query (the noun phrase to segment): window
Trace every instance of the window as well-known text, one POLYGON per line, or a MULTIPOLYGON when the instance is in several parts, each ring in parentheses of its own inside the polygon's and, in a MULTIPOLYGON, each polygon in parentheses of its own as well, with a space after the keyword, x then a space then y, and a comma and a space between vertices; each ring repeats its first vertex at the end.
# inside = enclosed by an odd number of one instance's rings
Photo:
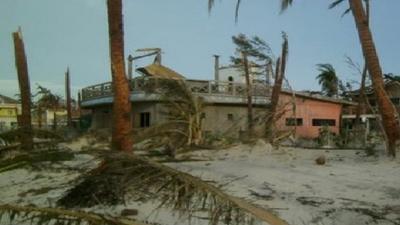
POLYGON ((301 118, 286 118, 286 126, 302 126, 303 124, 303 119, 301 118))
POLYGON ((230 113, 228 115, 227 113, 227 118, 229 121, 233 121, 234 119, 234 115, 230 113))
POLYGON ((149 127, 150 125, 150 112, 143 112, 141 113, 140 114, 140 127, 142 128, 149 127))
POLYGON ((200 118, 203 119, 207 118, 206 117, 206 114, 205 113, 201 113, 201 114, 200 118))
POLYGON ((312 125, 315 126, 335 126, 336 124, 336 120, 332 119, 312 119, 312 125))
POLYGON ((233 82, 234 80, 235 79, 231 76, 229 76, 228 79, 229 82, 233 82))

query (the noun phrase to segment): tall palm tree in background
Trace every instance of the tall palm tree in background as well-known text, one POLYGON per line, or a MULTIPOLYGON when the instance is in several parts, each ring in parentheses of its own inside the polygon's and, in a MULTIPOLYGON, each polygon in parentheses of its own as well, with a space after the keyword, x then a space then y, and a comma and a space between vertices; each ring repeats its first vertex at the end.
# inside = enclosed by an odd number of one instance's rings
MULTIPOLYGON (((387 148, 389 155, 395 157, 396 153, 396 143, 400 138, 400 127, 398 119, 398 115, 384 88, 383 75, 376 49, 373 39, 372 34, 367 21, 368 21, 362 0, 334 0, 330 7, 332 8, 343 2, 348 1, 350 6, 347 12, 352 12, 359 36, 360 42, 367 67, 369 73, 371 78, 376 97, 378 101, 379 111, 381 116, 384 129, 387 139, 387 148)), ((293 0, 280 0, 281 4, 281 11, 286 10, 293 2, 293 0)), ((209 10, 210 11, 214 4, 215 0, 208 0, 209 10)), ((237 18, 239 6, 242 0, 237 0, 236 9, 236 18, 237 18)))
POLYGON ((317 76, 318 83, 321 85, 321 89, 324 94, 329 97, 337 96, 338 94, 338 90, 339 80, 336 74, 335 70, 331 64, 317 64, 317 68, 320 73, 317 76))
POLYGON ((30 84, 28 72, 28 68, 23 39, 21 30, 19 27, 19 31, 13 33, 14 46, 15 54, 15 62, 17 70, 20 92, 21 100, 22 114, 18 123, 20 125, 21 133, 21 145, 22 149, 27 150, 33 150, 33 136, 31 120, 31 99, 30 84))
POLYGON ((114 94, 113 109, 112 145, 113 149, 129 152, 132 150, 132 132, 131 112, 130 93, 129 86, 125 71, 124 54, 123 25, 122 4, 122 0, 107 0, 108 19, 109 37, 110 52, 111 64, 112 82, 114 94))

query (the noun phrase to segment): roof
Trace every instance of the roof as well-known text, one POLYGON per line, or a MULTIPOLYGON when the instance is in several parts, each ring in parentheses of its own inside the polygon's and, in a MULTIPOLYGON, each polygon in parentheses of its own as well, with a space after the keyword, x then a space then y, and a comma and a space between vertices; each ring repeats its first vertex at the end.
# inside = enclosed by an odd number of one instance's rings
POLYGON ((320 95, 313 95, 305 93, 299 92, 295 92, 288 90, 282 90, 281 93, 291 95, 294 93, 297 96, 314 100, 320 101, 333 103, 337 104, 348 105, 356 105, 358 104, 354 102, 341 99, 333 98, 328 97, 320 95))
POLYGON ((18 101, 14 99, 0 94, 0 104, 18 104, 18 101))
MULTIPOLYGON (((386 88, 390 86, 395 85, 400 86, 400 82, 393 80, 385 80, 385 84, 384 82, 385 88, 386 88)), ((370 85, 365 87, 365 94, 368 95, 374 94, 374 90, 372 85, 370 85)), ((350 90, 349 94, 358 96, 360 92, 360 89, 357 90, 351 91, 350 90)))
POLYGON ((182 75, 169 68, 159 64, 151 64, 151 65, 144 67, 138 68, 137 71, 138 71, 144 74, 144 75, 151 76, 159 78, 170 79, 177 79, 181 80, 186 78, 182 75))

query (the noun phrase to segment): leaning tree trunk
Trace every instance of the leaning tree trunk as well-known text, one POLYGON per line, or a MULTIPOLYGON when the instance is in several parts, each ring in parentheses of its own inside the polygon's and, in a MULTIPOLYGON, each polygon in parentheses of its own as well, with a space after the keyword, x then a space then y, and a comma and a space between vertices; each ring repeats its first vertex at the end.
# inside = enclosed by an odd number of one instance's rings
POLYGON ((379 60, 371 32, 369 28, 361 0, 349 0, 352 12, 354 17, 360 40, 367 67, 369 72, 376 97, 378 101, 379 110, 382 118, 383 125, 387 139, 387 144, 388 154, 394 157, 396 156, 396 142, 400 136, 400 127, 397 118, 397 113, 384 88, 383 74, 381 68, 379 60))
MULTIPOLYGON (((366 77, 368 72, 367 65, 366 61, 364 60, 365 61, 361 79, 360 90, 356 112, 355 125, 356 130, 360 130, 360 117, 362 113, 365 113, 365 104, 366 100, 365 91, 365 87, 366 77)), ((370 21, 370 7, 369 0, 367 0, 365 1, 366 5, 365 9, 366 13, 366 23, 369 27, 370 21)))
POLYGON ((28 72, 28 68, 23 40, 21 30, 13 33, 14 46, 15 52, 15 61, 18 75, 18 79, 20 91, 22 110, 22 114, 20 119, 21 131, 21 147, 25 150, 32 150, 33 146, 32 126, 31 121, 31 97, 29 77, 28 72))
POLYGON ((250 80, 250 74, 248 61, 247 57, 247 53, 243 52, 242 53, 242 57, 246 83, 247 104, 247 115, 248 133, 248 137, 251 138, 252 138, 254 134, 253 133, 254 129, 253 122, 253 116, 252 89, 252 84, 250 80))
POLYGON ((132 141, 131 132, 132 128, 131 117, 131 107, 129 86, 125 71, 124 54, 123 26, 122 5, 122 0, 107 0, 109 34, 112 80, 114 95, 113 111, 112 144, 113 149, 130 152, 132 149, 132 141))
POLYGON ((70 77, 69 68, 67 68, 67 70, 65 74, 65 82, 66 100, 67 118, 67 126, 70 127, 72 126, 72 119, 71 102, 71 96, 70 81, 70 77))
POLYGON ((267 138, 272 142, 273 142, 274 136, 272 133, 275 126, 275 122, 276 116, 279 100, 280 92, 281 94, 282 85, 285 75, 286 65, 288 50, 288 41, 286 35, 283 36, 284 40, 282 47, 282 49, 281 58, 278 58, 276 68, 275 81, 272 92, 271 99, 271 105, 270 114, 268 118, 267 117, 266 130, 267 138))

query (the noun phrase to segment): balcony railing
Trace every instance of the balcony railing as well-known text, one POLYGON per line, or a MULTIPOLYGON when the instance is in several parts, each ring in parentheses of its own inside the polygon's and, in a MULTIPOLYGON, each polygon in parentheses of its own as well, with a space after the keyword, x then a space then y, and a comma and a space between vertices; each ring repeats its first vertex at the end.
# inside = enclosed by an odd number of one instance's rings
MULTIPOLYGON (((246 85, 242 83, 238 83, 219 81, 191 80, 184 80, 185 83, 190 89, 193 93, 203 95, 229 96, 246 97, 246 85)), ((82 101, 86 101, 99 98, 108 97, 113 96, 112 83, 108 82, 87 87, 82 89, 82 101)), ((151 90, 156 90, 159 84, 163 80, 160 78, 137 78, 130 81, 131 92, 134 93, 142 92, 143 93, 157 93, 151 90)), ((270 96, 271 91, 270 87, 264 84, 259 82, 255 82, 252 86, 252 91, 251 89, 252 96, 270 96)))

